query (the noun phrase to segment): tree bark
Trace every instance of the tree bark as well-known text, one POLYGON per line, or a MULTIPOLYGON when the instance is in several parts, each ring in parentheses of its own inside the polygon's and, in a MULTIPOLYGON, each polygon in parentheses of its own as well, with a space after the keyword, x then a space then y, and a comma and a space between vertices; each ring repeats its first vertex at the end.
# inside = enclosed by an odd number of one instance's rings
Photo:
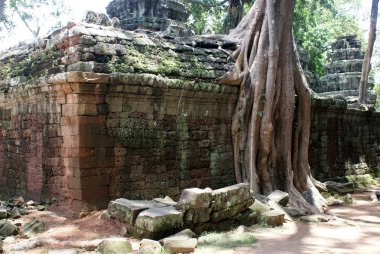
POLYGON ((237 181, 249 183, 251 188, 254 192, 267 194, 276 189, 287 191, 290 195, 290 203, 310 213, 322 211, 323 199, 316 188, 314 183, 318 183, 311 175, 308 159, 308 149, 310 133, 310 119, 311 93, 299 61, 292 34, 292 23, 294 8, 294 0, 257 0, 247 14, 227 38, 241 40, 240 47, 232 55, 236 62, 234 68, 217 80, 221 83, 236 85, 240 85, 240 92, 232 123, 232 133, 234 153, 235 172, 237 181))
POLYGON ((366 50, 362 68, 362 72, 361 77, 359 91, 359 103, 366 103, 367 97, 367 87, 369 75, 370 67, 370 63, 373 51, 374 43, 376 39, 376 28, 377 24, 378 8, 378 4, 379 0, 373 0, 372 3, 371 14, 369 35, 367 48, 366 50))

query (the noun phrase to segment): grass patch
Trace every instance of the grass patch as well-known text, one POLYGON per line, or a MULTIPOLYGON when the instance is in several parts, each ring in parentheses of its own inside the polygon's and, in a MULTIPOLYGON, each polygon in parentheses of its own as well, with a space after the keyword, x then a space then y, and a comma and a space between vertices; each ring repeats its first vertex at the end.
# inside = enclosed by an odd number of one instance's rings
POLYGON ((252 234, 248 232, 242 233, 238 233, 234 231, 228 231, 230 232, 219 233, 213 232, 203 233, 199 239, 197 251, 196 253, 212 253, 211 250, 236 248, 237 247, 252 246, 258 240, 252 234))

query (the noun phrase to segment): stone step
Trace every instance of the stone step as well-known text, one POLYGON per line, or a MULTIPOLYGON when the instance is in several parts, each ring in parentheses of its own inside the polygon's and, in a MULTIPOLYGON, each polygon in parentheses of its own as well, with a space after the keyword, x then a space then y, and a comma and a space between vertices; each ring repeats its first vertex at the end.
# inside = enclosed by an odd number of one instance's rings
POLYGON ((153 208, 145 210, 138 215, 136 220, 135 227, 151 232, 161 232, 179 228, 183 227, 183 219, 184 213, 175 209, 173 206, 166 206, 168 207, 153 208))

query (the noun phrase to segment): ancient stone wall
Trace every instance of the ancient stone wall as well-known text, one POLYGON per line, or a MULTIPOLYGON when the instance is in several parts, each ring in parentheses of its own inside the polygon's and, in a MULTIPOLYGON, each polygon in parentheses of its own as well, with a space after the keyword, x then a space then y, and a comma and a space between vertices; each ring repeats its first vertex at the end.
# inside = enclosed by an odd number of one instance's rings
POLYGON ((315 177, 319 179, 325 179, 333 177, 355 174, 364 174, 378 169, 380 161, 380 113, 376 112, 347 109, 347 103, 343 100, 326 99, 313 99, 311 130, 311 137, 309 151, 309 160, 312 171, 315 177))
POLYGON ((0 90, 1 137, 0 194, 9 196, 18 194, 35 199, 54 198, 70 203, 75 209, 91 209, 105 207, 110 199, 120 197, 147 198, 168 195, 176 198, 183 188, 197 186, 218 188, 234 183, 230 130, 230 121, 239 88, 214 84, 214 80, 231 67, 226 54, 217 47, 235 47, 235 43, 200 39, 185 40, 163 39, 156 35, 150 37, 144 34, 125 32, 112 27, 104 27, 91 24, 68 24, 70 25, 52 34, 44 44, 11 50, 0 57, 2 66, 0 90))

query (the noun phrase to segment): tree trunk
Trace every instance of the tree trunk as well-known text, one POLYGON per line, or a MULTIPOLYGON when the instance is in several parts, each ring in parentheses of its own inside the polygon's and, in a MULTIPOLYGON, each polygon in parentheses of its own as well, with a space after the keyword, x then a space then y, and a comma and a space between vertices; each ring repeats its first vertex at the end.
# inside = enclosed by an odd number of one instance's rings
POLYGON ((242 39, 240 47, 232 54, 236 62, 233 69, 218 80, 220 83, 240 85, 240 92, 232 124, 232 132, 234 151, 235 172, 237 181, 249 183, 252 191, 267 194, 276 189, 287 191, 290 195, 290 204, 311 213, 322 211, 323 199, 314 185, 317 181, 312 178, 308 161, 308 150, 310 131, 310 119, 311 93, 299 61, 298 55, 293 42, 292 23, 294 8, 294 0, 257 0, 251 9, 236 28, 227 38, 234 39, 242 39))
POLYGON ((368 78, 369 78, 370 64, 371 59, 373 51, 374 43, 376 39, 376 30, 378 11, 378 4, 379 0, 373 0, 372 3, 371 14, 370 25, 370 29, 369 34, 368 43, 363 63, 359 91, 359 103, 366 103, 368 78))

